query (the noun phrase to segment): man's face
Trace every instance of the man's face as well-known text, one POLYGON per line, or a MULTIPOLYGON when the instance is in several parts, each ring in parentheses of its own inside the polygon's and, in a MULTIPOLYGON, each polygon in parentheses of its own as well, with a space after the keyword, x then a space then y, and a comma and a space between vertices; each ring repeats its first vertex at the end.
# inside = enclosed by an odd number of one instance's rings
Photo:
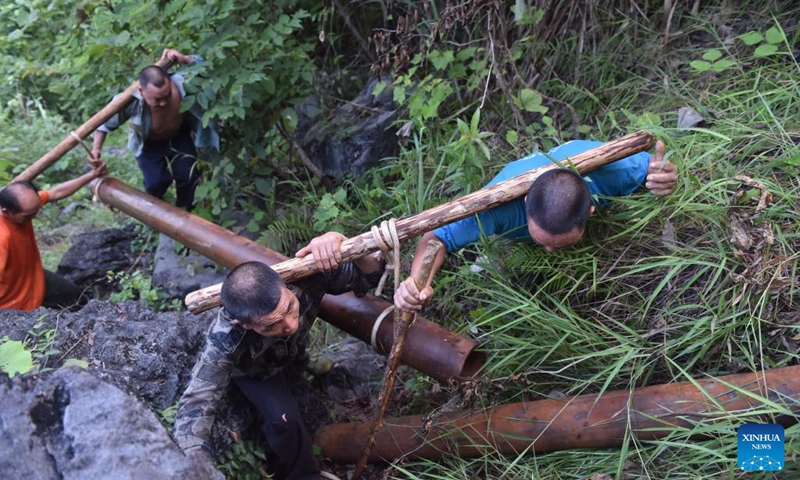
POLYGON ((244 329, 251 330, 265 337, 287 337, 295 333, 299 327, 299 302, 296 296, 285 287, 282 287, 281 297, 276 308, 272 312, 249 323, 250 324, 239 323, 244 329))
POLYGON ((548 252, 553 253, 574 245, 578 243, 582 237, 584 230, 577 227, 569 232, 558 234, 551 234, 542 229, 534 222, 532 218, 528 217, 527 224, 529 233, 535 242, 540 245, 548 252))
POLYGON ((140 88, 139 90, 142 97, 152 110, 157 111, 164 109, 169 106, 172 98, 172 84, 170 80, 166 80, 161 87, 157 87, 152 84, 148 84, 145 88, 140 88))
POLYGON ((17 224, 23 224, 29 222, 34 219, 40 210, 40 199, 37 193, 29 189, 19 190, 18 194, 21 210, 16 213, 12 213, 6 209, 2 209, 2 215, 17 224))

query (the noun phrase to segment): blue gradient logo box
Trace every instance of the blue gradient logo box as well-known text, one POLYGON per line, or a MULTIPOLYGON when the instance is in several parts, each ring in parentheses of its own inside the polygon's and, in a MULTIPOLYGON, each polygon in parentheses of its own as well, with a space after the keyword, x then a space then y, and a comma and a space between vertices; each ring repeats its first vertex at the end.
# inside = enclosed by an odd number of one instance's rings
POLYGON ((773 424, 744 424, 738 428, 737 436, 738 454, 738 467, 744 471, 781 471, 784 467, 784 429, 781 425, 773 424))

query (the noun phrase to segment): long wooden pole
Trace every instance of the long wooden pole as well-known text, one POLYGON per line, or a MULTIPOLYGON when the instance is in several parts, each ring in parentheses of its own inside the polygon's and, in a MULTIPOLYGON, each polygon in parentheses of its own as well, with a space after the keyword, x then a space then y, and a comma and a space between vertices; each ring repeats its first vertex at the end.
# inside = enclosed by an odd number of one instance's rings
MULTIPOLYGON (((138 79, 107 105, 77 129, 73 131, 74 135, 70 134, 55 147, 32 164, 13 180, 15 181, 31 181, 54 163, 65 155, 109 119, 128 105, 134 99, 133 95, 139 87, 138 79)), ((168 58, 162 58, 155 64, 167 70, 174 64, 168 58)))
MULTIPOLYGON (((500 183, 427 210, 419 214, 396 221, 396 229, 399 240, 403 241, 455 221, 462 219, 523 196, 527 193, 531 183, 544 172, 562 166, 554 164, 527 172, 500 183)), ((649 149, 655 144, 655 137, 649 132, 639 131, 569 158, 569 162, 582 174, 612 162, 649 149)), ((288 284, 317 272, 312 254, 302 258, 291 259, 271 266, 288 284)), ((379 250, 379 246, 373 237, 372 232, 368 232, 351 238, 341 244, 342 261, 349 261, 379 250)), ((220 302, 219 294, 222 284, 217 284, 191 293, 186 297, 185 302, 189 310, 196 313, 218 306, 220 302)))
MULTIPOLYGON (((665 437, 683 429, 691 431, 696 424, 729 420, 733 412, 773 410, 772 405, 780 405, 794 416, 778 416, 778 420, 794 424, 800 411, 800 366, 791 366, 764 371, 698 379, 691 381, 576 396, 560 399, 549 399, 502 405, 474 412, 447 412, 431 420, 425 420, 431 416, 418 415, 386 419, 386 425, 379 435, 369 461, 390 461, 402 457, 410 459, 437 459, 446 454, 467 458, 490 454, 494 452, 517 455, 549 452, 568 449, 617 447, 629 441, 646 441, 665 437)), ((354 463, 360 458, 372 422, 327 425, 317 432, 313 443, 320 446, 322 457, 340 464, 354 463)))

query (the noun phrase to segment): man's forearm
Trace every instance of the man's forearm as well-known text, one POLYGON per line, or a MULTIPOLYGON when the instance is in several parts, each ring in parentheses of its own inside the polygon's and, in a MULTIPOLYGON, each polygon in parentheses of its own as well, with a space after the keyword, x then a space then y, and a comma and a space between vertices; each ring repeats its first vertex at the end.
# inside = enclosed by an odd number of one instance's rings
POLYGON ((95 130, 93 138, 93 142, 92 153, 95 158, 98 158, 100 153, 102 152, 102 148, 106 137, 106 133, 98 130, 95 130))
POLYGON ((50 190, 50 201, 56 201, 68 197, 97 177, 97 173, 93 170, 82 175, 81 176, 63 183, 62 183, 50 190))
MULTIPOLYGON (((421 267, 422 261, 427 244, 429 240, 433 240, 442 241, 432 232, 426 232, 417 244, 412 264, 410 277, 414 279, 421 267)), ((439 251, 434 261, 427 286, 430 286, 436 273, 443 264, 447 253, 443 247, 439 251)))

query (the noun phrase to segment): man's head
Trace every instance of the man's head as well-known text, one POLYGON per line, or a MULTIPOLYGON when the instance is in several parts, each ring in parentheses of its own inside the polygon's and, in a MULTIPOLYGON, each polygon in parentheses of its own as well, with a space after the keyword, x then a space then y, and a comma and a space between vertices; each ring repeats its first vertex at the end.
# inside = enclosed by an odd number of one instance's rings
POLYGON ((157 110, 165 108, 170 104, 172 97, 172 83, 168 74, 161 66, 153 65, 143 69, 139 75, 139 80, 140 84, 139 91, 143 99, 152 109, 157 110))
POLYGON ((295 295, 290 291, 277 273, 264 263, 254 261, 241 264, 232 271, 223 283, 221 291, 221 299, 226 312, 236 323, 265 337, 287 337, 296 332, 299 326, 299 302, 295 295))
POLYGON ((21 224, 31 221, 37 215, 41 208, 41 202, 38 194, 38 190, 32 183, 25 181, 18 181, 10 184, 0 191, 0 214, 16 223, 21 224))
POLYGON ((531 186, 525 199, 526 205, 528 229, 532 238, 549 252, 555 252, 578 243, 583 235, 588 218, 594 211, 589 190, 583 178, 575 172, 565 169, 554 169, 546 172, 537 178, 531 186))

